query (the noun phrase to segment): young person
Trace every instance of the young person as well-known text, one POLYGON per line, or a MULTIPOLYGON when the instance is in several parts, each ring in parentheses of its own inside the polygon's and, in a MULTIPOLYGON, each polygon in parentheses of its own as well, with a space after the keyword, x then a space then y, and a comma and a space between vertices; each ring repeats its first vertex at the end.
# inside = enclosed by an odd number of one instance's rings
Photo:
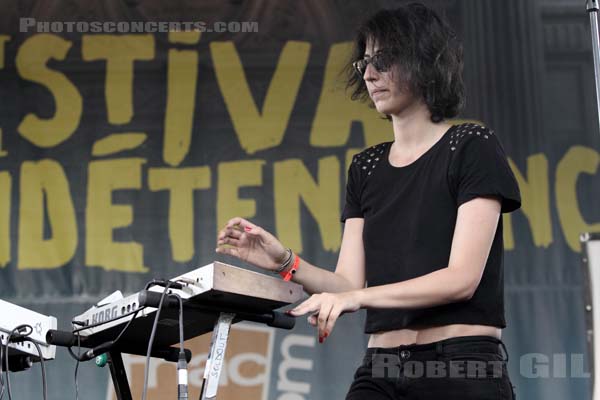
POLYGON ((294 316, 309 314, 309 322, 317 327, 321 342, 330 335, 340 314, 367 308, 366 331, 370 337, 364 361, 355 374, 346 399, 502 399, 515 398, 506 367, 507 355, 500 337, 504 327, 502 213, 520 208, 519 190, 496 133, 478 124, 449 125, 445 120, 457 116, 464 101, 462 74, 462 48, 451 28, 432 10, 420 4, 411 4, 397 9, 379 11, 359 28, 355 43, 354 72, 347 83, 355 100, 370 100, 379 113, 386 115, 391 122, 394 140, 368 148, 355 156, 349 168, 345 204, 341 219, 345 224, 338 262, 334 273, 301 259, 264 229, 242 218, 232 218, 218 235, 218 253, 230 255, 298 282, 312 296, 291 311, 294 316))

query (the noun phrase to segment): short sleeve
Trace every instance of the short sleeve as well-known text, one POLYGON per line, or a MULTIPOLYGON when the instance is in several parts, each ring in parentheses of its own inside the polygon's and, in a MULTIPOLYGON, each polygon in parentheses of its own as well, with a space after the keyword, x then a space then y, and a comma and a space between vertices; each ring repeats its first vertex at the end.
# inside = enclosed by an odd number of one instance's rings
POLYGON ((357 167, 356 160, 355 157, 348 170, 346 187, 345 204, 341 217, 341 222, 345 222, 349 218, 364 218, 360 201, 361 196, 360 195, 360 172, 357 167))
POLYGON ((519 208, 521 204, 521 199, 518 185, 501 144, 495 134, 488 129, 480 126, 475 126, 457 137, 452 150, 454 154, 449 173, 456 195, 457 207, 475 198, 490 196, 497 197, 501 202, 501 212, 506 213, 511 212, 519 208))

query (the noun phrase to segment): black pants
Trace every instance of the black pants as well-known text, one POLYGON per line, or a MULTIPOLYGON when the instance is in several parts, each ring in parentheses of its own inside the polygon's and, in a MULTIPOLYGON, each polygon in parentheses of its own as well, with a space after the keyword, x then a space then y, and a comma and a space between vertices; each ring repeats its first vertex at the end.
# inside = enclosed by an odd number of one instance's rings
POLYGON ((506 366, 508 356, 503 341, 487 336, 467 336, 452 338, 426 344, 404 345, 392 348, 368 348, 362 364, 357 370, 345 400, 379 400, 383 399, 420 400, 451 400, 455 399, 466 400, 493 400, 497 399, 513 400, 515 397, 506 366), (505 358, 500 348, 504 350, 505 358))

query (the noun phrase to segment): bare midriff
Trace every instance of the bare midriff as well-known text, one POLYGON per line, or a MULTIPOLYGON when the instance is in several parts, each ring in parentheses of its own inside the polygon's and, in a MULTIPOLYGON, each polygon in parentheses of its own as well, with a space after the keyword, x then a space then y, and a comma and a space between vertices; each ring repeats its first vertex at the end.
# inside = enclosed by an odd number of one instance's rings
POLYGON ((464 336, 489 336, 501 339, 501 329, 493 326, 464 324, 452 324, 448 325, 431 327, 415 327, 411 329, 402 329, 371 334, 369 340, 368 347, 396 347, 402 345, 430 343, 450 338, 464 336))

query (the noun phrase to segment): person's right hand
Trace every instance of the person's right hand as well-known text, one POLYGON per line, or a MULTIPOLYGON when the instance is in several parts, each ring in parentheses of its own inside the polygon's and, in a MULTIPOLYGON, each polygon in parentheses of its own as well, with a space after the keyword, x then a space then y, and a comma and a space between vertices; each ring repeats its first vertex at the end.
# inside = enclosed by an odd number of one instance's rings
POLYGON ((220 254, 225 254, 233 256, 261 268, 269 270, 275 270, 285 261, 287 254, 286 250, 277 238, 262 228, 240 217, 236 217, 228 221, 226 225, 218 234, 216 252, 220 254))

